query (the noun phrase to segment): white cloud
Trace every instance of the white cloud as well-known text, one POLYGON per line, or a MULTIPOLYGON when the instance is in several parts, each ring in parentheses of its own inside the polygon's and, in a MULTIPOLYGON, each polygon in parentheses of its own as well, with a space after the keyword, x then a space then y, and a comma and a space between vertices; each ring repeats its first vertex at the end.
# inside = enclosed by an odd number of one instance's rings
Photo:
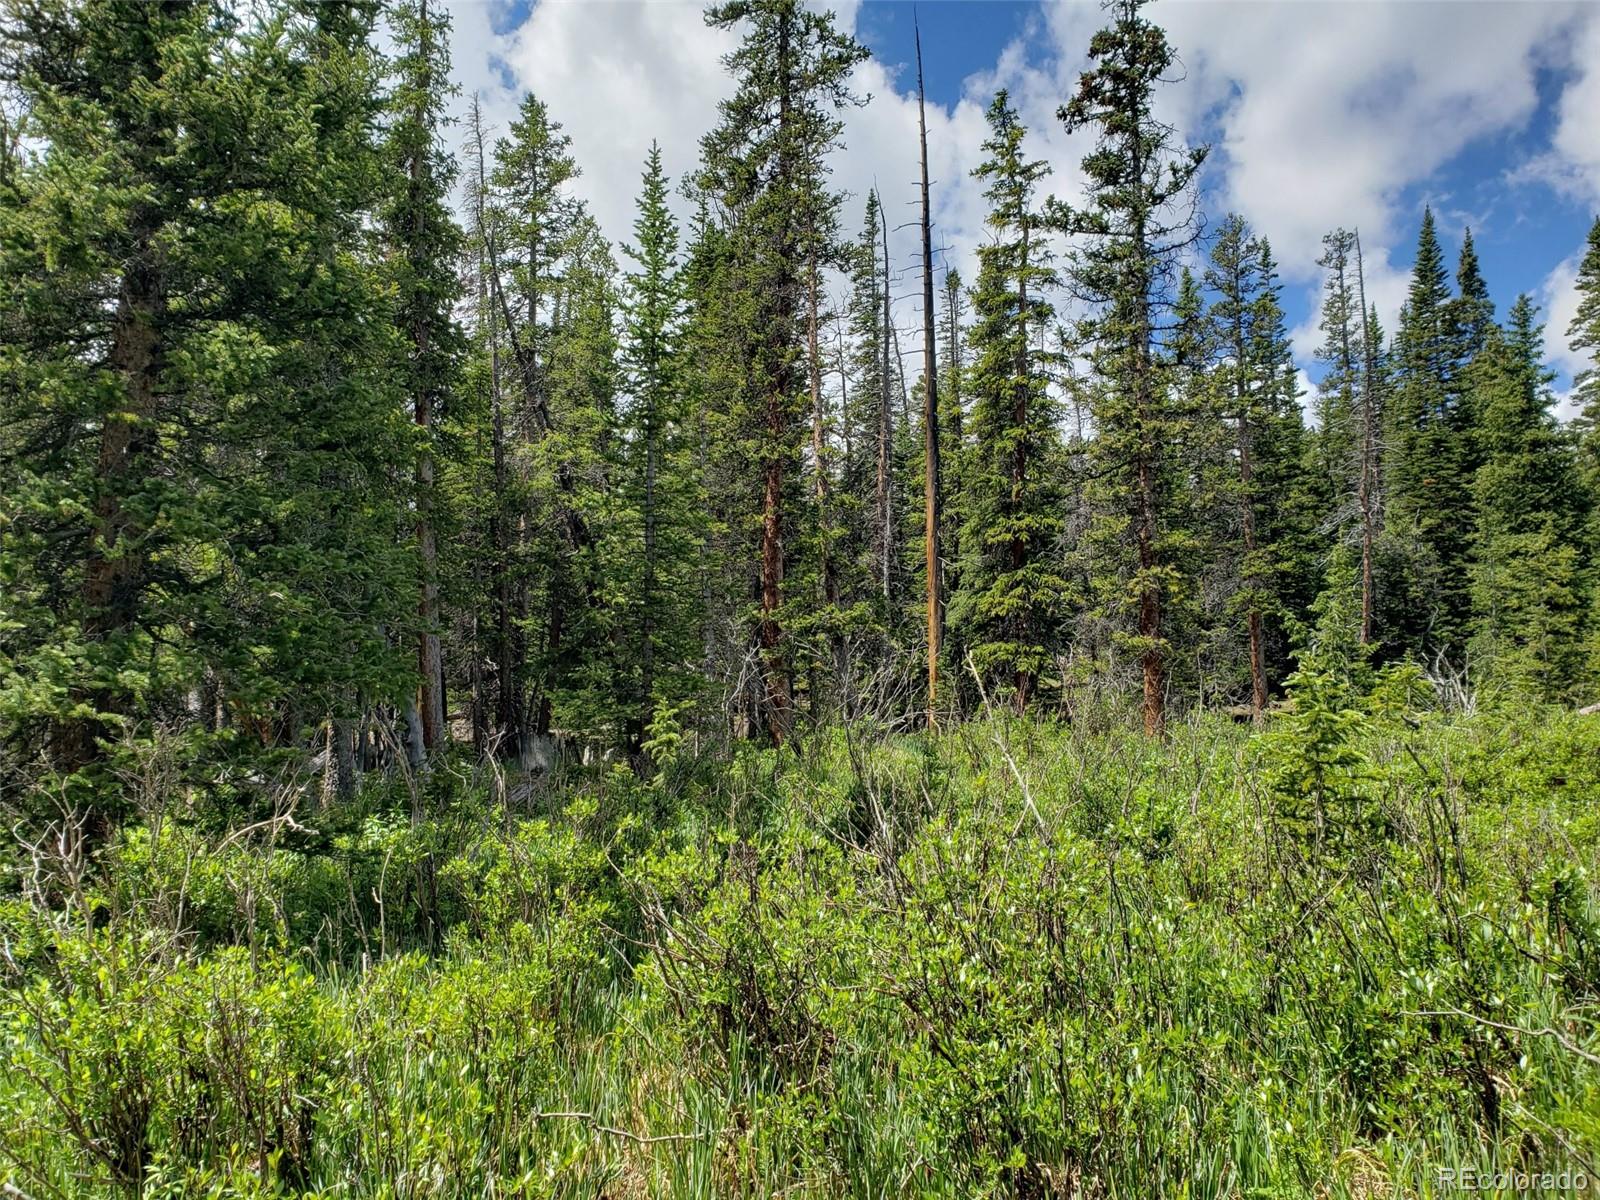
MULTIPOLYGON (((1568 329, 1577 312, 1579 297, 1576 284, 1580 255, 1574 254, 1554 268, 1542 283, 1536 298, 1542 309, 1541 315, 1546 322, 1544 338, 1546 358, 1570 380, 1572 375, 1592 364, 1568 345, 1568 329)), ((1561 392, 1557 413, 1565 420, 1577 415, 1575 406, 1571 401, 1571 388, 1561 392)))
MULTIPOLYGON (((1183 130, 1215 140, 1207 203, 1212 212, 1240 211, 1271 240, 1289 285, 1315 293, 1322 234, 1337 226, 1360 227, 1366 244, 1368 294, 1391 331, 1406 287, 1416 215, 1398 201, 1476 139, 1525 128, 1537 105, 1536 70, 1571 42, 1573 61, 1587 66, 1566 87, 1546 168, 1600 191, 1600 10, 1573 3, 1343 3, 1338 0, 1173 0, 1153 10, 1182 56, 1184 80, 1160 94, 1160 112, 1183 130)), ((707 27, 695 0, 587 4, 538 0, 528 20, 508 35, 495 34, 488 4, 455 5, 454 69, 465 96, 480 90, 489 118, 503 131, 523 90, 533 88, 567 129, 584 173, 576 187, 613 241, 629 239, 642 159, 652 137, 660 140, 667 169, 677 179, 696 165, 699 137, 717 120, 717 103, 731 88, 720 62, 736 35, 707 27), (497 61, 512 77, 504 87, 497 61)), ((993 64, 969 76, 959 102, 927 109, 937 241, 971 282, 974 250, 984 240, 982 187, 968 175, 981 157, 985 110, 996 87, 1006 86, 1030 131, 1029 152, 1053 167, 1047 188, 1070 200, 1078 196, 1083 139, 1069 139, 1054 113, 1082 67, 1088 38, 1103 16, 1094 4, 1047 4, 993 64)), ((856 233, 867 188, 881 186, 891 223, 891 258, 907 278, 899 290, 904 352, 915 353, 920 315, 914 282, 917 155, 914 73, 871 61, 860 69, 856 86, 873 101, 845 114, 845 152, 834 158, 835 185, 851 195, 840 215, 844 233, 856 233)), ((1299 359, 1307 363, 1318 340, 1313 316, 1294 332, 1299 359)), ((838 6, 843 26, 854 28, 859 0, 838 6)))
POLYGON ((1528 162, 1516 175, 1545 182, 1579 201, 1600 206, 1600 122, 1595 118, 1600 112, 1600 17, 1588 20, 1566 44, 1574 75, 1563 91, 1556 109, 1557 120, 1549 149, 1528 162))

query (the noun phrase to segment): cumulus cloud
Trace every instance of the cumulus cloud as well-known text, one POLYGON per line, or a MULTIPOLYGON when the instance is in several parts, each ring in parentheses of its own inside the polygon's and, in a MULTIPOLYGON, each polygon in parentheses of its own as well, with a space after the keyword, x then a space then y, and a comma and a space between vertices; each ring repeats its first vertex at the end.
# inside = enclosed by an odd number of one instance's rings
MULTIPOLYGON (((1316 344, 1315 304, 1322 233, 1337 226, 1360 227, 1366 245, 1368 294, 1391 330, 1405 290, 1416 218, 1399 200, 1476 140, 1525 128, 1538 105, 1539 67, 1576 63, 1560 99, 1557 126, 1538 169, 1600 197, 1600 7, 1578 3, 1352 4, 1331 0, 1170 0, 1157 13, 1182 56, 1181 81, 1161 93, 1159 111, 1185 135, 1215 146, 1206 179, 1208 207, 1216 214, 1236 209, 1271 239, 1288 283, 1312 302, 1312 315, 1294 333, 1299 359, 1307 363, 1316 344)), ((567 129, 584 172, 576 187, 613 241, 628 240, 645 148, 656 137, 674 178, 694 168, 700 136, 717 120, 717 103, 731 86, 719 62, 735 35, 706 27, 695 0, 584 4, 538 0, 520 27, 499 33, 495 6, 464 3, 453 8, 455 73, 464 95, 480 92, 490 120, 504 130, 523 91, 535 90, 567 129)), ((971 281, 975 248, 985 239, 981 187, 969 174, 981 157, 985 110, 996 88, 1006 87, 1030 131, 1029 151, 1052 167, 1048 188, 1070 200, 1080 195, 1083 140, 1067 137, 1054 112, 1083 66, 1088 38, 1103 16, 1094 4, 1047 4, 993 64, 973 72, 955 104, 927 108, 937 241, 971 281)), ((844 114, 846 152, 834 157, 835 185, 851 196, 840 216, 845 233, 855 232, 868 188, 881 187, 891 224, 891 256, 902 273, 915 265, 916 81, 905 65, 869 61, 859 70, 855 85, 872 103, 844 114)), ((835 5, 847 29, 858 23, 858 0, 835 5)), ((908 329, 920 316, 910 298, 900 305, 908 329)), ((1455 212, 1451 196, 1437 196, 1447 220, 1455 212)), ((915 293, 909 276, 899 294, 915 293)))
MULTIPOLYGON (((1568 346, 1568 330, 1577 312, 1579 297, 1576 284, 1581 255, 1575 254, 1554 268, 1543 282, 1536 298, 1542 309, 1541 315, 1546 322, 1544 340, 1546 358, 1569 378, 1592 364, 1568 346)), ((1577 415, 1576 407, 1570 400, 1570 390, 1560 397, 1558 413, 1565 420, 1577 415)))
POLYGON ((1600 207, 1600 121, 1595 120, 1600 111, 1600 18, 1592 18, 1575 30, 1574 35, 1563 43, 1571 57, 1568 64, 1574 75, 1563 90, 1557 105, 1556 123, 1549 148, 1529 161, 1517 174, 1523 178, 1545 182, 1580 202, 1600 207))

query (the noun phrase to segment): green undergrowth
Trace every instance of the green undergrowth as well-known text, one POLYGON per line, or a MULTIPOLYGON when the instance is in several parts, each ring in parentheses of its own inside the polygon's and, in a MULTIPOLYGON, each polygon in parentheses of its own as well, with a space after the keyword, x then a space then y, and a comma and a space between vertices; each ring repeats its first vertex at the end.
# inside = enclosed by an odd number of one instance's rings
POLYGON ((671 738, 653 782, 616 767, 573 772, 508 806, 463 763, 440 764, 416 798, 402 784, 370 788, 348 808, 314 800, 235 833, 197 802, 125 828, 80 879, 25 854, 12 860, 0 906, 0 1180, 25 1196, 582 1197, 1421 1197, 1452 1194, 1441 1169, 1560 1174, 1600 1187, 1600 903, 1600 720, 1546 709, 1431 715, 1391 688, 1358 702, 1303 674, 1293 708, 1260 731, 1199 717, 1154 744, 1132 733, 995 717, 930 737, 834 728, 779 752, 743 749, 730 761, 691 758, 671 738))

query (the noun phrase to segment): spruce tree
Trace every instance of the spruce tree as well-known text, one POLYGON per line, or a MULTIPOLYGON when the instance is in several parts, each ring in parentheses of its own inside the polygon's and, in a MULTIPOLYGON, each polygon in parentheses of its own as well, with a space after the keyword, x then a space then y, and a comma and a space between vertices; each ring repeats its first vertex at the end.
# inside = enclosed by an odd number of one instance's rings
MULTIPOLYGON (((1234 433, 1233 457, 1236 475, 1229 486, 1239 513, 1238 586, 1231 605, 1242 614, 1247 633, 1252 708, 1258 720, 1266 705, 1270 688, 1266 621, 1298 618, 1315 594, 1296 593, 1296 585, 1308 576, 1306 504, 1309 498, 1304 471, 1304 443, 1296 373, 1284 321, 1274 263, 1267 242, 1252 235, 1243 218, 1233 214, 1224 223, 1212 248, 1206 282, 1215 296, 1210 311, 1213 338, 1221 357, 1215 370, 1223 413, 1234 433)), ((1275 675, 1281 661, 1270 664, 1275 675)))
POLYGON ((618 398, 621 390, 619 273, 615 256, 592 216, 577 208, 562 256, 555 262, 547 356, 542 371, 548 406, 548 428, 528 449, 533 512, 555 517, 561 536, 539 534, 529 539, 541 616, 529 655, 535 733, 543 740, 559 731, 592 744, 622 743, 630 714, 619 705, 628 658, 618 631, 627 614, 617 606, 613 582, 625 573, 631 529, 624 521, 616 477, 619 444, 618 398))
POLYGON ((979 278, 972 298, 975 320, 970 337, 971 362, 962 379, 971 409, 971 453, 965 470, 965 521, 960 540, 963 556, 959 591, 953 598, 949 615, 985 684, 1010 686, 1019 709, 1027 705, 1052 654, 1066 585, 1051 557, 1062 523, 1055 475, 1059 454, 1047 374, 1035 343, 1054 317, 1045 292, 1056 281, 1034 197, 1048 167, 1023 155, 1025 131, 1003 90, 989 107, 985 160, 972 174, 985 182, 993 240, 979 248, 979 278))
POLYGON ((14 8, 4 36, 8 71, 27 98, 26 138, 40 150, 9 167, 0 219, 0 526, 5 578, 0 656, 0 736, 29 759, 43 753, 70 795, 93 805, 92 830, 102 834, 118 811, 114 759, 178 728, 182 771, 219 754, 305 748, 325 714, 410 691, 416 575, 409 550, 396 539, 412 448, 400 401, 382 365, 399 357, 367 233, 380 196, 378 68, 366 6, 305 4, 237 20, 218 6, 94 3, 14 8))
POLYGON ((1377 602, 1375 560, 1384 504, 1384 482, 1382 468, 1382 432, 1390 379, 1388 358, 1383 347, 1383 335, 1374 306, 1367 305, 1363 254, 1358 231, 1355 236, 1357 298, 1364 317, 1361 340, 1362 361, 1360 399, 1356 414, 1357 480, 1356 492, 1361 542, 1360 574, 1361 600, 1358 639, 1361 646, 1371 644, 1377 602))
POLYGON ((1364 314, 1357 296, 1354 233, 1340 228, 1324 236, 1319 264, 1326 272, 1319 326, 1324 340, 1315 352, 1325 371, 1318 385, 1316 412, 1319 429, 1317 440, 1319 469, 1337 527, 1343 531, 1353 526, 1356 514, 1348 511, 1359 484, 1358 409, 1362 377, 1361 339, 1364 314))
POLYGON ((464 342, 453 312, 460 293, 457 266, 464 242, 449 208, 449 194, 456 174, 455 161, 439 144, 449 95, 448 17, 430 10, 427 0, 419 0, 394 10, 394 33, 401 51, 395 63, 396 83, 389 102, 393 116, 385 149, 395 187, 381 214, 394 296, 394 320, 409 348, 398 364, 399 382, 409 400, 419 440, 415 471, 414 520, 419 572, 419 713, 422 748, 433 752, 446 741, 445 668, 441 651, 440 558, 436 511, 441 499, 434 479, 438 426, 456 382, 464 342))
POLYGON ((580 272, 564 285, 566 270, 591 249, 594 231, 568 187, 579 171, 570 151, 570 140, 537 95, 528 95, 504 137, 496 141, 485 223, 488 288, 496 320, 489 331, 505 345, 505 363, 516 385, 505 405, 496 447, 499 499, 496 601, 497 722, 505 751, 530 763, 548 754, 556 694, 573 659, 567 630, 590 621, 591 590, 573 569, 589 566, 593 540, 581 491, 584 475, 562 449, 586 446, 580 431, 562 428, 553 398, 555 342, 562 300, 591 299, 580 287, 593 283, 593 272, 580 272))
POLYGON ((720 105, 721 122, 702 140, 703 167, 697 184, 728 220, 729 250, 741 297, 737 347, 749 385, 733 423, 741 440, 741 459, 759 467, 758 595, 755 628, 763 676, 762 719, 770 739, 779 744, 789 736, 793 710, 792 660, 784 634, 785 542, 797 503, 796 468, 805 441, 802 325, 810 241, 838 200, 824 188, 821 165, 842 129, 836 110, 852 101, 848 76, 867 51, 837 28, 832 14, 807 9, 796 0, 728 0, 707 10, 707 22, 716 28, 742 30, 742 42, 724 61, 735 80, 734 94, 720 105))
POLYGON ((1423 581, 1424 606, 1401 615, 1401 627, 1392 631, 1402 648, 1428 656, 1459 657, 1469 609, 1467 570, 1471 530, 1471 471, 1473 451, 1468 407, 1465 403, 1461 309, 1452 297, 1431 210, 1425 210, 1411 282, 1395 342, 1396 384, 1388 416, 1384 472, 1388 531, 1410 559, 1406 572, 1423 581))
POLYGON ((1095 393, 1096 455, 1115 496, 1107 519, 1128 522, 1134 560, 1125 585, 1111 591, 1134 599, 1134 628, 1123 644, 1141 662, 1143 727, 1152 735, 1163 727, 1166 698, 1167 647, 1163 632, 1163 607, 1175 583, 1164 561, 1163 542, 1167 534, 1162 489, 1163 461, 1175 430, 1159 361, 1160 314, 1169 304, 1174 267, 1194 237, 1193 183, 1207 152, 1202 148, 1179 148, 1174 130, 1153 115, 1154 90, 1176 59, 1163 31, 1140 15, 1145 0, 1116 0, 1108 6, 1114 20, 1090 39, 1090 68, 1080 78, 1077 93, 1058 113, 1069 133, 1091 128, 1097 143, 1083 161, 1089 195, 1082 207, 1056 206, 1056 225, 1081 240, 1072 260, 1071 281, 1075 292, 1092 305, 1092 314, 1081 323, 1080 334, 1105 385, 1095 393))
POLYGON ((1504 331, 1492 327, 1469 372, 1473 403, 1480 416, 1484 460, 1472 482, 1477 514, 1472 575, 1474 611, 1473 663, 1489 675, 1531 688, 1548 699, 1568 699, 1579 677, 1581 662, 1582 581, 1585 564, 1580 533, 1588 507, 1579 486, 1572 440, 1550 415, 1552 375, 1542 362, 1542 329, 1533 303, 1525 295, 1517 298, 1504 331))
POLYGON ((629 741, 636 750, 658 704, 680 702, 691 687, 690 679, 699 647, 694 618, 694 566, 700 523, 680 359, 684 304, 677 252, 679 231, 668 207, 668 185, 658 145, 653 142, 646 162, 634 230, 635 244, 626 251, 638 267, 629 277, 625 360, 629 401, 624 421, 621 450, 626 474, 624 493, 629 518, 638 530, 630 564, 623 574, 630 592, 623 629, 632 632, 637 646, 625 672, 631 709, 629 741))
POLYGON ((1575 279, 1578 307, 1566 331, 1569 346, 1576 353, 1587 355, 1588 365, 1574 373, 1572 399, 1580 411, 1576 424, 1581 439, 1583 476, 1590 496, 1600 497, 1600 216, 1591 225, 1575 279))
POLYGON ((844 465, 846 490, 859 498, 871 498, 855 543, 859 569, 872 582, 866 591, 880 601, 880 620, 888 625, 893 598, 897 593, 900 564, 895 553, 896 531, 894 496, 897 476, 893 376, 890 364, 890 333, 885 318, 889 274, 879 252, 880 202, 876 191, 868 193, 862 232, 851 248, 851 292, 848 306, 854 371, 849 388, 856 401, 847 416, 851 429, 852 454, 844 465))

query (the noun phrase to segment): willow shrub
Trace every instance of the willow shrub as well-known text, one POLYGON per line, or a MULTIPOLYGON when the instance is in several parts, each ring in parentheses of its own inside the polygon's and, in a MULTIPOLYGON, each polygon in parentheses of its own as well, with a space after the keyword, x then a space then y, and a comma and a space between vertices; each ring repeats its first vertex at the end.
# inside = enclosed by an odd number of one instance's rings
POLYGON ((1206 719, 1174 726, 1167 741, 1000 716, 928 739, 835 728, 782 755, 746 749, 730 764, 679 762, 651 783, 618 769, 575 774, 531 811, 499 812, 475 792, 438 797, 418 818, 383 796, 300 818, 308 830, 271 844, 175 826, 124 830, 80 904, 2 903, 0 1180, 37 1195, 642 1196, 1416 1196, 1436 1193, 1440 1169, 1591 1172, 1600 1151, 1600 915, 1594 883, 1600 830, 1600 723, 1568 713, 1508 708, 1451 719, 1418 707, 1414 683, 1397 677, 1358 692, 1302 677, 1295 709, 1259 733, 1206 719))

